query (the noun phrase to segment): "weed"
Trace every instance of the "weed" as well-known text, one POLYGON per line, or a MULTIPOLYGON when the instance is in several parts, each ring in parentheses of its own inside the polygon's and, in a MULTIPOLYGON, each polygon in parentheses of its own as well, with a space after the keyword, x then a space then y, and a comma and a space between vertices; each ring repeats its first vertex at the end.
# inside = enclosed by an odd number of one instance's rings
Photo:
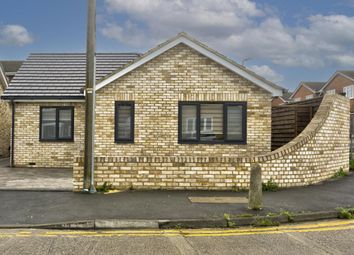
POLYGON ((279 215, 277 213, 269 212, 269 214, 268 212, 266 216, 269 217, 274 217, 279 215))
POLYGON ((235 216, 239 217, 246 218, 255 216, 253 214, 249 214, 245 213, 246 214, 240 214, 235 216))
POLYGON ((337 178, 347 176, 347 174, 348 173, 344 172, 343 168, 340 168, 339 171, 334 174, 332 178, 337 178))
POLYGON ((231 227, 236 227, 236 223, 235 222, 231 220, 231 215, 226 213, 224 215, 224 219, 225 219, 227 223, 227 227, 233 228, 231 227))
POLYGON ((274 221, 270 219, 264 218, 262 219, 260 219, 254 222, 252 225, 258 227, 263 227, 274 226, 278 226, 281 224, 277 221, 274 221))
POLYGON ((278 191, 279 188, 277 184, 274 182, 273 181, 271 178, 267 183, 262 183, 262 190, 265 191, 271 191, 273 192, 278 191))
POLYGON ((338 214, 338 218, 343 219, 353 219, 354 208, 347 209, 345 208, 337 208, 338 214))
POLYGON ((97 186, 96 188, 97 192, 107 192, 112 189, 112 184, 110 183, 104 182, 104 184, 102 185, 97 186))
POLYGON ((283 215, 287 217, 289 223, 295 222, 294 221, 294 214, 292 212, 288 211, 284 211, 286 210, 282 211, 281 210, 280 215, 283 215))

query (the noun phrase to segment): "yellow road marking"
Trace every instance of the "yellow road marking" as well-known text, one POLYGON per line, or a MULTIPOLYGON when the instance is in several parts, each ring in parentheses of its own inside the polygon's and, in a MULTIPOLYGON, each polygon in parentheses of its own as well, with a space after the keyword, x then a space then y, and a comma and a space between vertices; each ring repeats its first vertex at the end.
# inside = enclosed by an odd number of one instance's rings
POLYGON ((330 231, 354 229, 354 220, 349 220, 345 221, 331 221, 327 222, 297 225, 291 225, 275 227, 252 228, 230 229, 192 229, 170 230, 123 230, 101 231, 48 231, 44 232, 40 230, 11 232, 0 232, 0 238, 13 237, 29 237, 33 236, 48 237, 53 237, 64 236, 69 238, 82 237, 113 237, 128 236, 143 237, 162 236, 160 237, 173 236, 203 237, 212 236, 231 236, 250 235, 273 234, 294 233, 313 232, 330 231))

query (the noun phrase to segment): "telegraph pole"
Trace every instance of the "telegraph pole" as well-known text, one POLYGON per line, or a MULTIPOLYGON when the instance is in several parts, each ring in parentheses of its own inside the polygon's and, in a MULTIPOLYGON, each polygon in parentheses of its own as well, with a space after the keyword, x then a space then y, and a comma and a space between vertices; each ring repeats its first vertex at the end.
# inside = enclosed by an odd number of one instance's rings
POLYGON ((95 86, 96 74, 95 76, 96 68, 95 52, 96 38, 96 0, 88 0, 88 9, 87 32, 87 41, 86 64, 86 77, 85 100, 85 142, 84 165, 84 181, 83 186, 85 192, 95 193, 96 191, 94 183, 94 155, 95 119, 95 86))

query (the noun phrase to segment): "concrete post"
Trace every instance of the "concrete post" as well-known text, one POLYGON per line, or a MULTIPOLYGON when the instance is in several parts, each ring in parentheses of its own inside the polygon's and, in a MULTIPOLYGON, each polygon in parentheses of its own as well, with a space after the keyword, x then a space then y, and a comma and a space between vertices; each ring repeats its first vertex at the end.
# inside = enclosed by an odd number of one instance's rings
POLYGON ((248 208, 254 210, 260 210, 262 207, 262 177, 261 168, 259 164, 252 164, 251 167, 250 182, 249 197, 249 201, 248 208))

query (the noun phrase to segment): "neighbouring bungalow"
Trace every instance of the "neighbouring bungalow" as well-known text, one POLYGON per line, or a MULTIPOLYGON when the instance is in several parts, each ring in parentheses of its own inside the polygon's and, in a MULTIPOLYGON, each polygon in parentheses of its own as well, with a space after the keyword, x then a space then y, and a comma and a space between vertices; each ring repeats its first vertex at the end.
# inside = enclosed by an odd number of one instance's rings
MULTIPOLYGON (((281 96, 283 92, 282 88, 211 49, 184 33, 180 34, 142 55, 135 53, 98 53, 96 58, 97 82, 96 86, 95 155, 98 161, 108 157, 142 157, 162 160, 181 157, 206 157, 210 156, 224 158, 249 156, 263 154, 271 151, 271 101, 273 96, 281 96)), ((5 92, 3 99, 13 102, 14 128, 13 166, 34 167, 72 167, 75 157, 83 157, 84 139, 85 96, 83 90, 85 83, 85 54, 31 54, 23 64, 5 92)), ((125 162, 123 158, 119 167, 121 176, 130 175, 130 182, 143 182, 148 169, 145 163, 143 167, 137 163, 125 162), (133 178, 131 172, 136 174, 133 178)), ((180 171, 190 174, 199 170, 181 167, 180 171)), ((169 167, 163 164, 153 173, 157 175, 169 167)), ((107 181, 120 181, 110 178, 107 174, 107 181)), ((213 179, 203 186, 212 185, 213 179)), ((96 179, 100 183, 106 179, 96 179)))
POLYGON ((320 94, 322 88, 325 84, 325 82, 308 82, 302 81, 294 91, 290 97, 288 98, 291 100, 295 102, 299 101, 312 99, 317 97, 321 95, 320 94))
POLYGON ((16 73, 19 69, 23 62, 22 60, 1 60, 0 63, 2 65, 3 71, 4 73, 7 78, 8 82, 10 82, 12 80, 16 73))

